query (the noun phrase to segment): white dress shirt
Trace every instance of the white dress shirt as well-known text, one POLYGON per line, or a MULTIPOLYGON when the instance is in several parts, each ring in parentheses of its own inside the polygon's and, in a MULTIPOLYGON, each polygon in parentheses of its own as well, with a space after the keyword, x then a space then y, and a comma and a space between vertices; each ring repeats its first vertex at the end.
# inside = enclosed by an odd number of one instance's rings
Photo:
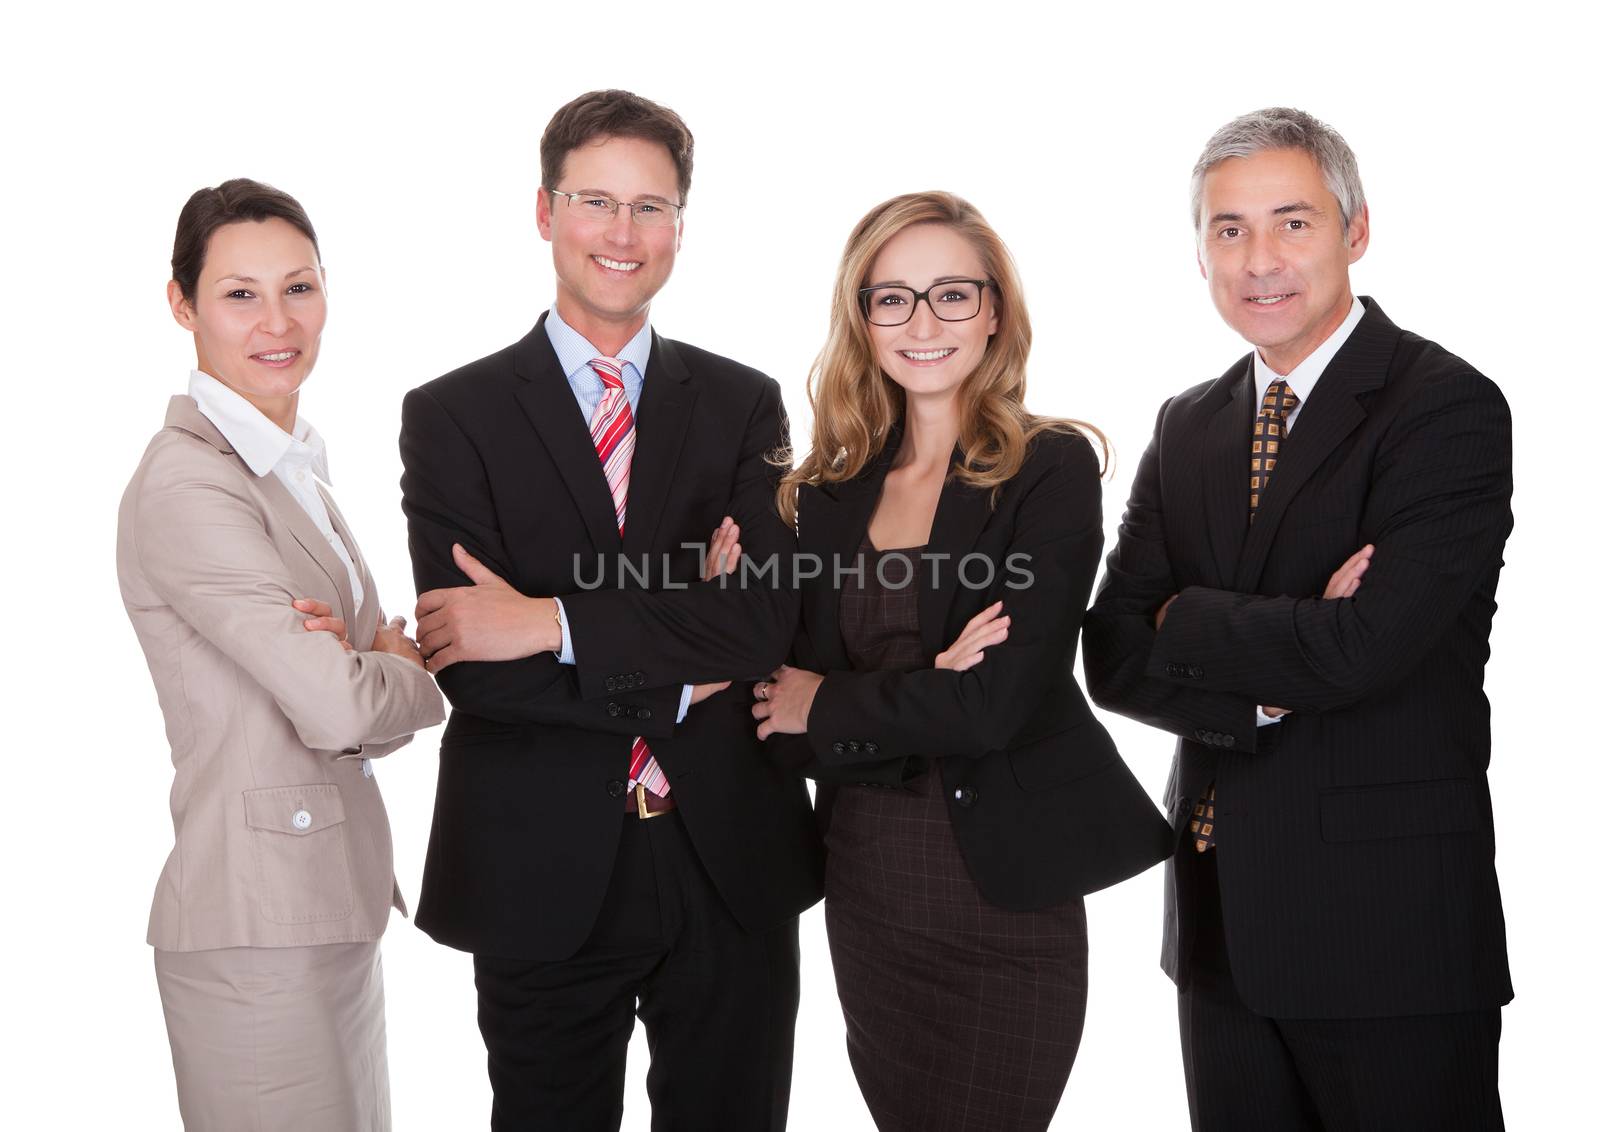
MULTIPOLYGON (((1281 378, 1297 398, 1297 403, 1284 419, 1285 441, 1292 432, 1293 426, 1330 361, 1348 339, 1364 313, 1364 306, 1356 297, 1345 319, 1333 333, 1288 374, 1281 375, 1272 370, 1257 349, 1253 359, 1254 381, 1258 416, 1270 383, 1281 378)), ((1257 711, 1257 727, 1278 723, 1282 717, 1268 717, 1259 705, 1257 711)))
MULTIPOLYGON (((284 431, 242 396, 205 372, 192 370, 187 391, 202 414, 219 430, 257 477, 274 474, 317 527, 347 570, 355 608, 347 612, 352 622, 364 599, 364 590, 350 552, 333 527, 320 489, 330 491, 324 440, 303 416, 297 416, 293 435, 284 431)), ((303 595, 309 597, 332 595, 303 595)))

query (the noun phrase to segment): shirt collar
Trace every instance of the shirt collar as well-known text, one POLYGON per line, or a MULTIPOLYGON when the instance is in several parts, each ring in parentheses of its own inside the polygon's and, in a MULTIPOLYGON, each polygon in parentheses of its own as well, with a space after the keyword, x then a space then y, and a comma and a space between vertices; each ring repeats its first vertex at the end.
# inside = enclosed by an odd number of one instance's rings
POLYGON ((1318 380, 1334 356, 1352 334, 1365 309, 1358 297, 1354 298, 1349 312, 1339 327, 1289 374, 1279 375, 1268 366, 1257 349, 1254 358, 1255 389, 1258 406, 1272 381, 1281 377, 1293 392, 1300 403, 1305 404, 1318 380))
POLYGON ((242 396, 214 377, 199 370, 191 370, 188 392, 200 411, 234 448, 257 477, 266 476, 282 461, 306 464, 322 480, 327 481, 326 450, 324 440, 303 416, 298 413, 293 434, 285 432, 242 396))
MULTIPOLYGON (((552 304, 545 322, 547 333, 564 373, 569 379, 587 369, 589 361, 605 355, 561 318, 556 306, 552 304)), ((631 365, 642 382, 651 349, 651 326, 648 319, 616 356, 626 365, 631 365)))

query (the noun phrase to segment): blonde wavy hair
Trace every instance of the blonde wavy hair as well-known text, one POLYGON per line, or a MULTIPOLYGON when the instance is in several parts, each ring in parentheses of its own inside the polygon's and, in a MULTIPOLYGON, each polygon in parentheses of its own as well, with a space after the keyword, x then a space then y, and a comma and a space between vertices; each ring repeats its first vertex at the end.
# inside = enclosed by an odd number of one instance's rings
POLYGON ((1015 265, 1004 242, 968 201, 948 192, 932 191, 900 195, 875 207, 858 223, 847 240, 834 286, 828 337, 808 377, 807 394, 813 413, 812 443, 808 455, 779 482, 777 506, 786 523, 796 523, 798 487, 852 480, 881 453, 892 428, 904 413, 904 391, 881 370, 858 295, 879 252, 895 235, 917 224, 946 225, 967 239, 979 253, 998 305, 998 324, 982 358, 958 390, 960 457, 953 476, 974 487, 991 489, 992 496, 1020 470, 1032 441, 1042 433, 1076 432, 1093 436, 1108 459, 1110 449, 1103 432, 1083 421, 1035 416, 1025 409, 1026 366, 1033 334, 1015 265))

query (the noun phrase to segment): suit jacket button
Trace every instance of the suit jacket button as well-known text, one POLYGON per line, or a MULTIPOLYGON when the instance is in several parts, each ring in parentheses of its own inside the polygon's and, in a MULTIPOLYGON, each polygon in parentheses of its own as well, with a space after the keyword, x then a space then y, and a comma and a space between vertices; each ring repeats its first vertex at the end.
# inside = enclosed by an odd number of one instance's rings
POLYGON ((954 793, 955 799, 959 805, 969 808, 975 804, 977 799, 977 790, 973 787, 964 785, 957 787, 954 793))
POLYGON ((622 706, 614 702, 607 704, 607 714, 613 718, 619 718, 623 713, 622 706))
POLYGON ((1230 734, 1225 734, 1220 737, 1221 745, 1225 748, 1232 748, 1235 744, 1235 737, 1230 734))
POLYGON ((1192 812, 1192 804, 1191 799, 1187 796, 1181 796, 1177 802, 1177 813, 1186 816, 1192 812))
POLYGON ((839 755, 846 753, 846 747, 844 743, 839 741, 837 741, 832 744, 832 750, 834 754, 839 755))
POLYGON ((606 782, 606 788, 607 792, 611 797, 615 798, 623 796, 626 792, 626 785, 622 780, 614 779, 606 782))
POLYGON ((642 707, 637 710, 636 717, 642 720, 649 720, 652 715, 652 711, 647 707, 642 707))

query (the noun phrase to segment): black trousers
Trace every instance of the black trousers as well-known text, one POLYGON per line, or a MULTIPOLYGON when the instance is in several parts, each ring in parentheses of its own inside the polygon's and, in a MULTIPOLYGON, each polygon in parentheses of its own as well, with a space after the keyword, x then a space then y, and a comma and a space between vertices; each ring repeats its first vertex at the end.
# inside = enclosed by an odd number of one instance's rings
POLYGON ((759 935, 747 934, 729 913, 697 858, 676 811, 647 820, 619 813, 624 829, 607 895, 594 930, 577 954, 562 961, 540 962, 475 955, 479 1023, 488 1051, 488 1069, 494 1096, 492 1127, 497 1132, 548 1129, 569 1132, 618 1129, 622 1118, 626 1050, 636 1014, 644 1023, 652 1062, 646 1081, 654 1130, 782 1130, 786 1122, 799 991, 798 920, 792 920, 759 935))
POLYGON ((1221 915, 1216 858, 1226 847, 1197 855, 1187 843, 1179 849, 1178 883, 1186 887, 1194 936, 1187 987, 1178 994, 1180 1033, 1192 1128, 1200 1132, 1504 1132, 1497 1085, 1500 1011, 1362 1019, 1276 1019, 1255 1014, 1240 1000, 1231 976, 1221 915))

